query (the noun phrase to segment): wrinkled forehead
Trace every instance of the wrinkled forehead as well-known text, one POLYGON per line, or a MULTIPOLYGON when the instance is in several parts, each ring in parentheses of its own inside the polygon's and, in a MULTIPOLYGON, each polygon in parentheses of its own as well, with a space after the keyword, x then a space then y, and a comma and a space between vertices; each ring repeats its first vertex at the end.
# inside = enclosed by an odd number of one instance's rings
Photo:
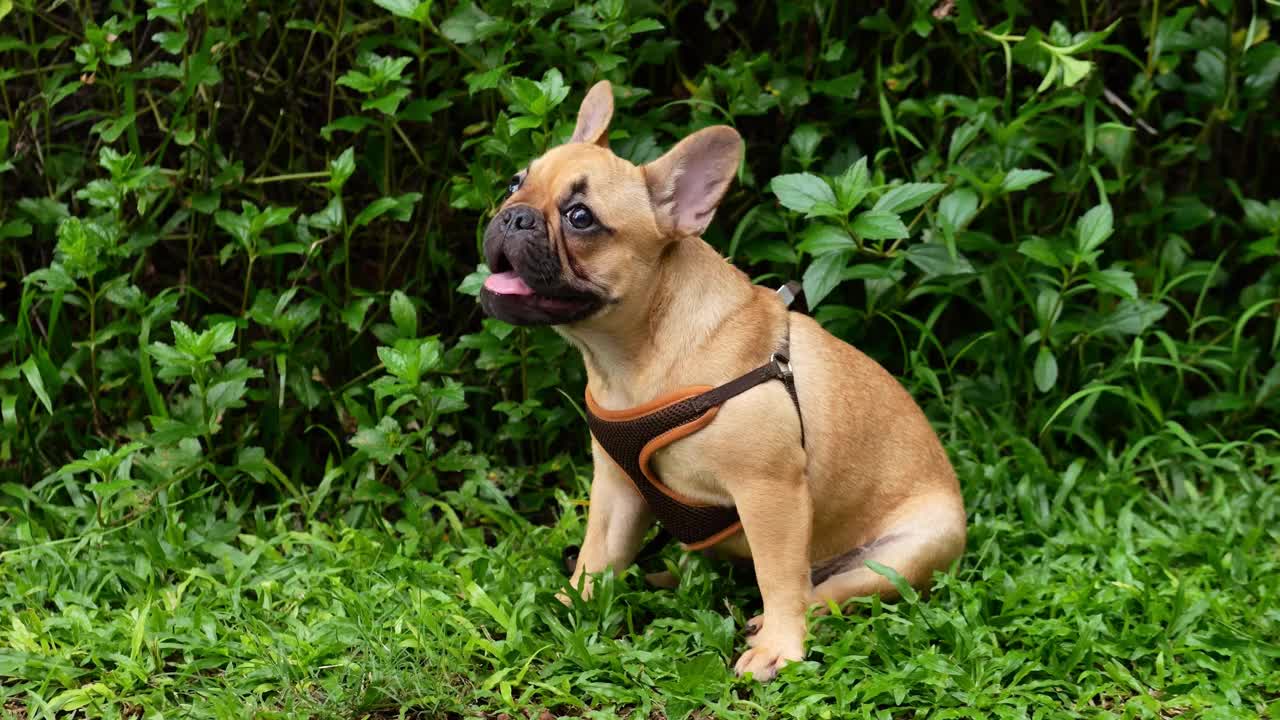
POLYGON ((618 206, 643 200, 647 204, 648 199, 642 172, 639 168, 609 151, 594 145, 580 144, 569 144, 554 148, 529 164, 523 185, 530 190, 556 197, 562 194, 574 194, 599 201, 610 206, 618 206))

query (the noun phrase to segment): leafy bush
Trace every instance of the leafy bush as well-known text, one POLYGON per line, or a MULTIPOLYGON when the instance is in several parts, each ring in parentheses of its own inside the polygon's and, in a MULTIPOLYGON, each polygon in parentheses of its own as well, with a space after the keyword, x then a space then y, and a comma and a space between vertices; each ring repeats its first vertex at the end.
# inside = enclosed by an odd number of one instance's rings
MULTIPOLYGON (((432 713, 574 705, 554 683, 593 681, 539 655, 543 645, 602 637, 634 654, 733 651, 709 584, 722 570, 700 564, 682 603, 626 590, 596 603, 603 616, 567 628, 547 607, 559 547, 579 534, 588 440, 578 408, 585 373, 577 356, 551 330, 513 328, 479 313, 480 235, 513 170, 569 136, 578 100, 594 80, 610 78, 618 92, 612 148, 638 164, 704 124, 731 123, 746 137, 746 162, 706 239, 763 284, 801 278, 818 320, 889 367, 925 406, 956 458, 974 520, 972 551, 939 599, 974 623, 1011 625, 996 603, 1068 610, 1007 572, 1065 551, 1063 565, 1036 570, 1049 588, 1103 570, 1085 549, 1111 543, 1110 527, 1187 574, 1181 596, 1157 592, 1127 616, 1184 633, 1211 608, 1225 643, 1277 641, 1275 568, 1275 432, 1280 416, 1280 206, 1274 178, 1280 45, 1269 36, 1277 8, 1225 2, 1005 4, 1001 11, 965 0, 875 8, 843 3, 464 2, 297 3, 187 0, 45 4, 0 0, 0 549, 0 577, 23 588, 0 603, 12 650, 0 652, 1 695, 12 712, 159 716, 165 706, 240 718, 246 696, 263 712, 357 713, 398 704, 432 713), (300 587, 325 583, 324 556, 349 585, 385 560, 380 592, 410 595, 402 611, 345 595, 331 602, 439 633, 409 641, 372 620, 327 626, 300 587), (212 642, 229 628, 270 623, 274 587, 293 611, 335 635, 310 647, 277 646, 279 673, 249 640, 212 642), (625 647, 623 599, 711 645, 625 647), (428 686, 405 687, 406 657, 441 665, 428 686), (425 616, 454 616, 476 645, 435 656, 458 639, 425 616), (1208 598, 1216 582, 1253 595, 1231 611, 1208 598), (1230 560, 1203 557, 1217 531, 1242 543, 1230 560), (352 666, 348 649, 372 626, 379 651, 352 666), (207 599, 192 615, 178 613, 188 581, 207 599), (178 678, 224 688, 204 705, 178 678), (249 575, 263 556, 293 585, 249 575), (1005 577, 1008 600, 983 596, 981 585, 1005 577)), ((853 694, 805 705, 803 691, 760 690, 756 701, 803 716, 849 707, 981 707, 995 715, 1033 706, 1118 707, 1123 694, 1136 714, 1227 707, 1239 718, 1274 700, 1280 681, 1256 653, 1219 658, 1200 639, 1177 646, 1199 662, 1198 676, 1135 648, 1157 642, 1141 632, 1107 650, 1054 650, 1056 626, 1025 646, 1032 677, 990 676, 1027 694, 997 711, 974 689, 933 696, 926 689, 1008 644, 999 634, 946 640, 941 661, 924 630, 946 619, 928 605, 886 610, 876 603, 865 628, 885 656, 853 694), (898 666, 915 655, 933 680, 898 666)), ((661 688, 673 715, 709 703, 722 715, 744 714, 718 657, 695 656, 673 681, 614 674, 583 694, 589 707, 652 710, 653 695, 609 691, 611 682, 661 688)), ((1083 593, 1084 619, 1105 611, 1083 593)))

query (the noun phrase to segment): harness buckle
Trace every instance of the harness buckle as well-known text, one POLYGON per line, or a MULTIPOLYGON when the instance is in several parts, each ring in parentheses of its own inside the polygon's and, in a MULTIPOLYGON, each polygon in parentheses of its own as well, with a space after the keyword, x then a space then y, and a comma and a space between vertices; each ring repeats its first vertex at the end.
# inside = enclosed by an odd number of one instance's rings
POLYGON ((789 307, 796 299, 799 294, 799 285, 793 281, 782 286, 777 289, 776 293, 781 299, 785 307, 789 307))
POLYGON ((792 369, 787 355, 782 353, 775 352, 771 357, 772 362, 783 378, 790 378, 792 375, 792 369))

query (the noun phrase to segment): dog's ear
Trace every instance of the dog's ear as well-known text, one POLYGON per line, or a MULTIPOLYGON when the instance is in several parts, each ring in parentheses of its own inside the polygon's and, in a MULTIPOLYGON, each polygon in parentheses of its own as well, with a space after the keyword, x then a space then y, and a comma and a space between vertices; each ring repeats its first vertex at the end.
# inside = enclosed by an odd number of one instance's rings
POLYGON ((698 236, 708 227, 719 203, 738 170, 742 152, 742 140, 737 131, 727 126, 712 126, 698 131, 685 138, 663 156, 642 167, 659 224, 667 233, 682 236, 698 236))
POLYGON ((611 83, 606 80, 601 80, 588 91, 580 106, 575 128, 569 142, 574 143, 591 143, 608 148, 608 130, 614 107, 611 83))

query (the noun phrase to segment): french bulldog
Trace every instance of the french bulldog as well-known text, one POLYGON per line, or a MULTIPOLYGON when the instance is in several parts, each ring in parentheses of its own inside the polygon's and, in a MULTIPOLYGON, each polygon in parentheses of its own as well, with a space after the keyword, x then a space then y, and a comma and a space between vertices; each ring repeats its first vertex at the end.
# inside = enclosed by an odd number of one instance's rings
MULTIPOLYGON (((684 138, 657 160, 638 166, 610 152, 607 135, 614 108, 612 86, 604 80, 591 87, 581 104, 572 136, 516 173, 484 236, 483 255, 491 271, 478 298, 487 314, 516 325, 550 325, 581 352, 587 373, 588 398, 599 413, 626 411, 687 387, 717 387, 763 364, 786 337, 796 402, 782 382, 764 382, 722 403, 711 422, 656 451, 647 461, 671 494, 707 506, 736 508, 742 529, 715 542, 711 554, 752 564, 764 611, 747 623, 747 650, 735 661, 736 674, 769 681, 785 663, 804 658, 808 615, 860 596, 897 597, 894 586, 865 563, 869 559, 893 568, 921 592, 965 550, 966 513, 955 473, 935 431, 905 388, 877 362, 831 334, 807 315, 789 311, 772 290, 754 284, 701 238, 739 169, 744 143, 731 126, 708 126, 684 138)), ((655 516, 636 484, 592 436, 593 472, 585 535, 570 583, 588 598, 593 574, 624 569, 634 561, 655 516)))

